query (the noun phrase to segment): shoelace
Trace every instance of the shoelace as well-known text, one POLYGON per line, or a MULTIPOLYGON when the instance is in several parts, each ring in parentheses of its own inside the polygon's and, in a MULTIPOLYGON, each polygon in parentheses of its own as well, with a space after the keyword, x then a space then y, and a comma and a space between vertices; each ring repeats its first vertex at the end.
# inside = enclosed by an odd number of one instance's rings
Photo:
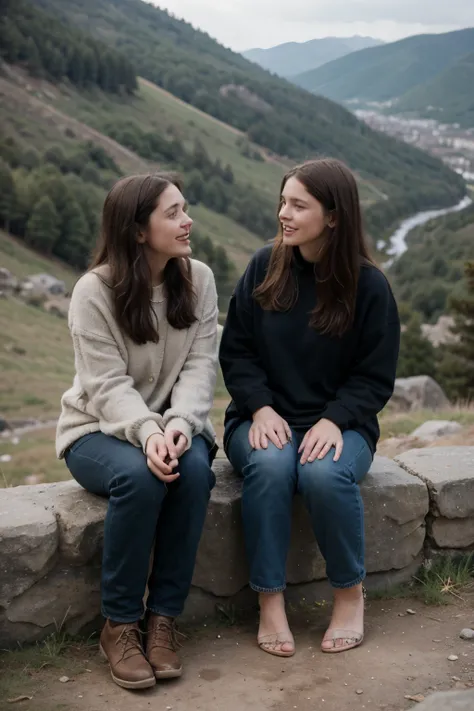
POLYGON ((149 631, 151 646, 154 647, 160 647, 175 652, 183 645, 179 638, 186 639, 186 635, 178 630, 175 623, 170 623, 162 621, 152 623, 151 629, 149 631))
POLYGON ((136 627, 132 626, 125 626, 115 644, 122 644, 122 660, 130 658, 139 654, 143 655, 143 649, 141 644, 140 633, 136 627))

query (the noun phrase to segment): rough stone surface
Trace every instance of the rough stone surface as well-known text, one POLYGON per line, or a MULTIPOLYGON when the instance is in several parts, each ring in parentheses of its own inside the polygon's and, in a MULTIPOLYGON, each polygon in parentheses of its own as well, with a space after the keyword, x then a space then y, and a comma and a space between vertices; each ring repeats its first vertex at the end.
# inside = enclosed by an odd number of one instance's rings
POLYGON ((454 434, 463 429, 462 425, 460 423, 453 421, 431 420, 426 422, 417 428, 411 433, 411 437, 414 437, 426 442, 431 442, 443 436, 454 434))
POLYGON ((430 376, 414 376, 407 378, 398 378, 395 383, 394 392, 390 401, 390 406, 396 409, 406 411, 424 408, 434 410, 448 407, 450 403, 447 397, 439 385, 430 376))
POLYGON ((473 711, 474 707, 474 689, 467 691, 459 691, 436 693, 426 699, 420 704, 415 704, 416 711, 473 711))
POLYGON ((396 457, 396 461, 406 470, 413 475, 418 477, 427 484, 430 494, 434 515, 450 519, 474 517, 474 447, 462 446, 410 450, 396 457))
MULTIPOLYGON (((84 491, 73 481, 0 490, 0 648, 39 639, 64 622, 63 629, 73 632, 88 630, 96 623, 100 610, 100 569, 103 524, 108 502, 84 491)), ((434 518, 432 535, 439 547, 448 542, 451 549, 470 539, 474 517, 473 474, 474 448, 440 449, 410 451, 399 458, 403 468, 393 461, 377 456, 361 487, 365 508, 367 587, 383 587, 410 579, 422 560, 426 523, 434 518), (431 515, 427 516, 429 509, 429 488, 431 496, 431 515), (437 516, 433 517, 435 500, 437 516)), ((214 466, 218 482, 212 495, 197 559, 193 585, 185 613, 195 619, 214 614, 216 603, 227 609, 255 604, 255 594, 249 591, 240 508, 242 482, 226 460, 217 460, 214 466)), ((297 496, 294 501, 292 538, 287 571, 289 599, 296 602, 303 596, 306 600, 328 598, 331 591, 325 577, 324 562, 318 550, 302 500, 297 496)))
POLYGON ((444 549, 459 549, 468 548, 474 545, 474 517, 463 519, 449 519, 442 517, 432 520, 431 531, 432 537, 437 546, 444 549))
POLYGON ((22 594, 47 573, 51 567, 58 545, 58 526, 53 512, 46 509, 39 500, 39 487, 16 487, 0 490, 0 607, 5 607, 15 597, 22 594))

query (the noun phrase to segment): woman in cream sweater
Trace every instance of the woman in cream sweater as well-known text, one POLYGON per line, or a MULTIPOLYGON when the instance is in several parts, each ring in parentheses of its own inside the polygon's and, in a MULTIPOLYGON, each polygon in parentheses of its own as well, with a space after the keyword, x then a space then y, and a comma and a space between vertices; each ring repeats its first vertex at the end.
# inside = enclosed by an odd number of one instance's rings
POLYGON ((101 650, 109 662, 114 682, 126 688, 148 688, 158 679, 181 676, 175 619, 182 611, 189 589, 210 493, 215 481, 210 465, 215 454, 215 435, 207 416, 212 405, 217 366, 217 297, 213 272, 204 264, 191 258, 190 234, 191 224, 179 182, 172 176, 158 174, 127 177, 115 184, 104 202, 101 238, 92 268, 74 286, 68 319, 74 347, 76 374, 72 388, 64 394, 57 432, 57 455, 64 458, 73 477, 89 492, 110 499, 105 522, 102 573, 102 613, 106 620, 101 636, 101 650), (143 614, 143 600, 148 583, 146 648, 142 646, 139 622, 143 614), (149 576, 150 556, 154 559, 149 576))

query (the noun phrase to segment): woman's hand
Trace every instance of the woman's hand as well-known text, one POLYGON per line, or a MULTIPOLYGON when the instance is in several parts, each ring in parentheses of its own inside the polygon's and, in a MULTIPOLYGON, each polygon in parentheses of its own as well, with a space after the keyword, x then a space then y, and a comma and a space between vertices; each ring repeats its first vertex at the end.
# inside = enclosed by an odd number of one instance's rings
POLYGON ((258 450, 263 449, 267 449, 269 439, 277 448, 282 449, 291 439, 291 430, 287 422, 281 417, 270 406, 266 406, 256 411, 253 415, 253 422, 249 431, 249 442, 252 448, 258 450))
POLYGON ((150 436, 146 443, 146 449, 147 465, 152 472, 157 478, 166 483, 170 483, 180 477, 179 473, 173 473, 173 469, 177 466, 179 460, 175 457, 171 457, 163 434, 156 433, 150 436))
POLYGON ((187 437, 180 431, 175 429, 165 430, 164 439, 169 455, 172 460, 178 460, 185 451, 188 443, 187 437))
POLYGON ((329 420, 325 419, 321 419, 317 424, 307 431, 297 452, 302 453, 300 461, 302 465, 308 462, 313 462, 316 458, 322 460, 334 445, 335 453, 333 460, 338 461, 342 452, 343 446, 343 440, 341 431, 338 426, 329 420))

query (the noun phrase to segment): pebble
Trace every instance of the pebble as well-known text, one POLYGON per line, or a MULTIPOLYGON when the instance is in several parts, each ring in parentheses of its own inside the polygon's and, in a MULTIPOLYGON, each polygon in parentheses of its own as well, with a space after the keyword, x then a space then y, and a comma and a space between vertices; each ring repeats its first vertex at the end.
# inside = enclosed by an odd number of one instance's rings
POLYGON ((451 654, 453 655, 450 655, 446 658, 450 661, 457 661, 459 657, 457 655, 451 654))
POLYGON ((357 691, 356 689, 356 694, 360 695, 364 693, 362 689, 358 689, 357 691))
POLYGON ((461 638, 465 640, 469 640, 474 639, 474 629, 466 628, 461 631, 460 636, 461 638))
POLYGON ((417 614, 415 613, 417 612, 411 609, 408 609, 406 610, 407 614, 413 615, 417 614))
POLYGON ((63 676, 59 678, 59 681, 62 683, 66 683, 70 681, 70 678, 66 676, 63 676))
POLYGON ((453 681, 458 682, 462 680, 460 678, 456 676, 453 676, 451 677, 453 681))

